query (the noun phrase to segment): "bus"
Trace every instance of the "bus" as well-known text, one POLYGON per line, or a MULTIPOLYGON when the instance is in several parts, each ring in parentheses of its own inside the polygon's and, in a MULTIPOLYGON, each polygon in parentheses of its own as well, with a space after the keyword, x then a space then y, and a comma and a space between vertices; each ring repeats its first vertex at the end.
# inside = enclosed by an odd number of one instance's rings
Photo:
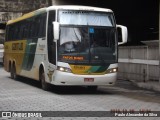
POLYGON ((74 6, 64 5, 62 6, 51 6, 46 8, 42 8, 32 12, 26 14, 16 19, 8 21, 6 27, 6 31, 4 49, 4 69, 10 73, 12 79, 16 79, 18 75, 19 76, 27 77, 36 80, 40 81, 43 90, 48 90, 48 85, 51 84, 61 86, 87 86, 89 89, 96 90, 98 85, 114 85, 117 78, 118 66, 118 44, 122 44, 126 43, 127 39, 127 27, 120 25, 116 25, 115 17, 112 10, 108 9, 95 7, 85 6, 74 6), (120 42, 117 40, 120 39, 120 42))

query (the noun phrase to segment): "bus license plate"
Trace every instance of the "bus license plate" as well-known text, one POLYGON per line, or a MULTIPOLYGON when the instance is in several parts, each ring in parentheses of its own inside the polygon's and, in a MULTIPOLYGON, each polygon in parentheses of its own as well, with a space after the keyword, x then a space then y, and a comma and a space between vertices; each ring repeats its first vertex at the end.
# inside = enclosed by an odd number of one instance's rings
POLYGON ((94 78, 84 78, 84 82, 94 82, 94 78))

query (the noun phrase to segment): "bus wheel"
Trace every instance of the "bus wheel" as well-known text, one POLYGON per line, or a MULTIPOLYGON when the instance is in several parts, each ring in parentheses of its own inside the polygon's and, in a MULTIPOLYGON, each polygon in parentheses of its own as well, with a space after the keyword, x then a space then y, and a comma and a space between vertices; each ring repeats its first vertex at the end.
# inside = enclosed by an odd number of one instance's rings
POLYGON ((11 79, 17 79, 16 70, 16 68, 14 64, 12 67, 11 65, 11 70, 10 75, 11 73, 11 79))
POLYGON ((98 87, 99 86, 88 86, 87 88, 91 91, 96 91, 98 87))
POLYGON ((41 86, 43 90, 47 91, 48 89, 48 85, 45 80, 45 76, 44 71, 41 71, 40 76, 41 86))

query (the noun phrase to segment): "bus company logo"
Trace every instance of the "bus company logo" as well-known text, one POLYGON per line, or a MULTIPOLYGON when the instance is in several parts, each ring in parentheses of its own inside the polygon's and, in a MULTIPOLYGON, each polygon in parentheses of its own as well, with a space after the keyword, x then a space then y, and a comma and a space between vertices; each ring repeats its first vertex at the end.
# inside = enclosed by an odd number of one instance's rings
POLYGON ((44 50, 45 46, 46 45, 40 44, 39 45, 39 50, 44 50))
POLYGON ((12 43, 12 50, 23 50, 23 43, 12 43))
POLYGON ((89 74, 93 73, 89 70, 88 73, 89 74))
POLYGON ((11 117, 11 112, 2 112, 2 117, 11 117))

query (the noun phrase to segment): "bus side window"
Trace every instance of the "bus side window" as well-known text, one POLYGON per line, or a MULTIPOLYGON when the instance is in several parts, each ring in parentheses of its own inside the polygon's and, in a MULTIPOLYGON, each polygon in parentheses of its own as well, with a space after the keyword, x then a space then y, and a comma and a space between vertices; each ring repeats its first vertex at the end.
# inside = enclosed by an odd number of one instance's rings
POLYGON ((28 38, 29 28, 29 26, 28 21, 24 21, 23 32, 23 39, 24 39, 28 38))
POLYGON ((13 34, 14 30, 13 25, 10 25, 9 30, 9 40, 13 40, 13 34))
POLYGON ((5 37, 5 41, 9 41, 9 37, 8 39, 9 35, 9 26, 6 26, 6 32, 5 37))
POLYGON ((43 28, 39 27, 41 26, 41 17, 39 15, 35 20, 35 28, 36 34, 35 32, 36 36, 37 37, 41 37, 41 34, 40 36, 39 31, 43 28))
POLYGON ((40 19, 39 24, 40 25, 36 26, 41 28, 37 30, 40 30, 38 32, 38 36, 43 37, 45 37, 46 29, 45 30, 46 26, 46 13, 41 15, 39 21, 40 19))
POLYGON ((13 41, 15 38, 15 30, 16 32, 15 28, 15 24, 13 24, 12 26, 11 24, 12 35, 11 36, 13 41))
POLYGON ((15 23, 16 27, 15 25, 15 35, 14 39, 17 40, 21 39, 19 37, 20 28, 19 23, 19 21, 16 25, 15 23))
POLYGON ((36 24, 35 18, 30 18, 28 22, 27 21, 27 25, 26 28, 28 26, 29 29, 27 30, 28 32, 28 36, 26 37, 31 38, 35 37, 36 34, 35 27, 37 23, 36 24), (31 22, 30 23, 30 21, 31 21, 31 22))
POLYGON ((48 26, 48 32, 47 36, 48 42, 48 56, 49 62, 54 64, 55 66, 56 62, 56 46, 54 41, 53 43, 53 26, 52 22, 55 21, 55 11, 49 11, 48 26))
POLYGON ((23 39, 23 31, 24 27, 23 22, 22 20, 20 23, 20 30, 19 35, 20 39, 23 39))

